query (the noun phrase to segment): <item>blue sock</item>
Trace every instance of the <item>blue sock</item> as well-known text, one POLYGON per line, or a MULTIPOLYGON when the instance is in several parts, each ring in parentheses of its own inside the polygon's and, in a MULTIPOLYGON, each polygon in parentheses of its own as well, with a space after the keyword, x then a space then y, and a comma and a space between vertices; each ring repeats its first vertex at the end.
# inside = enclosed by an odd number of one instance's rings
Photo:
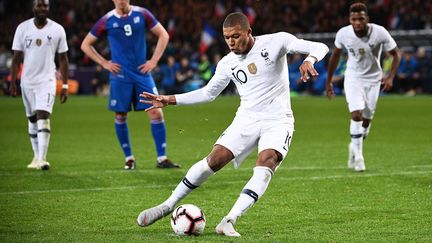
POLYGON ((151 127, 152 133, 156 148, 157 153, 157 157, 166 156, 166 130, 164 121, 156 120, 151 120, 151 127))
POLYGON ((127 118, 115 118, 115 128, 117 136, 118 139, 125 156, 126 157, 131 156, 132 154, 130 143, 128 126, 127 123, 127 118))

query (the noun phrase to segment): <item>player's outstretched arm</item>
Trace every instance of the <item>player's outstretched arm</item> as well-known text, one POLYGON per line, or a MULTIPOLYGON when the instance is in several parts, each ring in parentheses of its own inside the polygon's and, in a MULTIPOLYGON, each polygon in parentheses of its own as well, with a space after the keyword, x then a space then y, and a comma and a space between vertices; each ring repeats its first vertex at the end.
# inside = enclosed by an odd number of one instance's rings
POLYGON ((177 103, 174 95, 167 95, 169 96, 163 95, 157 95, 146 92, 143 92, 140 96, 140 97, 144 98, 139 100, 141 101, 139 102, 153 105, 145 110, 145 111, 149 111, 155 109, 162 108, 169 105, 174 105, 177 103))
POLYGON ((164 107, 168 105, 188 105, 204 103, 212 101, 217 97, 228 84, 230 80, 227 76, 219 74, 217 70, 216 73, 207 84, 207 85, 199 89, 191 91, 186 93, 171 95, 156 95, 145 92, 139 95, 143 98, 140 102, 152 105, 150 108, 146 109, 146 112, 150 110, 164 107))
POLYGON ((323 59, 330 49, 324 44, 319 42, 310 41, 296 38, 296 37, 290 34, 285 32, 278 35, 283 35, 285 38, 284 47, 288 54, 290 52, 309 54, 303 62, 299 69, 301 76, 301 81, 305 82, 309 81, 311 77, 315 77, 319 75, 314 66, 315 63, 323 59))

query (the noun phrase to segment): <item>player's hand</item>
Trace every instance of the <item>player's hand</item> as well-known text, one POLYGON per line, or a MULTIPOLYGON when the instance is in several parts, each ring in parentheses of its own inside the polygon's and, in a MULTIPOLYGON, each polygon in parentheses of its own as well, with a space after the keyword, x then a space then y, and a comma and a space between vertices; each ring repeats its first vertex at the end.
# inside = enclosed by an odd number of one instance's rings
POLYGON ((102 67, 112 73, 116 74, 120 72, 121 68, 120 64, 114 63, 111 61, 105 61, 107 62, 102 63, 102 67))
POLYGON ((326 94, 327 96, 330 100, 335 97, 334 91, 333 88, 333 84, 331 82, 330 80, 330 82, 326 84, 326 94))
POLYGON ((15 81, 11 81, 10 84, 9 90, 10 94, 12 97, 16 97, 17 95, 17 90, 16 83, 15 81))
POLYGON ((393 85, 393 79, 389 77, 385 77, 384 79, 383 77, 382 84, 383 86, 381 92, 386 91, 390 91, 392 89, 393 85))
POLYGON ((151 60, 149 60, 144 64, 140 65, 138 68, 142 73, 146 73, 150 72, 156 67, 157 63, 156 61, 149 59, 151 60))
POLYGON ((310 76, 311 74, 314 78, 315 77, 319 75, 317 71, 315 69, 312 63, 308 61, 304 61, 300 67, 299 69, 301 74, 301 80, 304 82, 308 82, 306 81, 310 80, 310 76))
POLYGON ((159 108, 162 108, 168 105, 169 104, 169 100, 167 96, 157 95, 152 94, 147 92, 143 92, 140 96, 141 97, 145 99, 140 99, 140 102, 152 105, 152 106, 144 110, 147 111, 148 111, 159 108))
POLYGON ((66 102, 68 98, 68 89, 62 89, 61 92, 60 103, 62 104, 66 102))

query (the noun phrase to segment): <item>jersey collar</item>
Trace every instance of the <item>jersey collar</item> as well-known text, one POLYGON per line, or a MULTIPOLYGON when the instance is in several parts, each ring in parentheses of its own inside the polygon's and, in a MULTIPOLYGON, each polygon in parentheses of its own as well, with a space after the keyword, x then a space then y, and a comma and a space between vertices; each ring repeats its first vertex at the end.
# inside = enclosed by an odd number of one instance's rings
MULTIPOLYGON (((114 9, 114 16, 118 17, 116 18, 121 18, 127 16, 125 15, 121 15, 117 13, 116 9, 114 9)), ((127 15, 128 16, 130 16, 132 13, 132 11, 134 7, 133 5, 130 5, 130 10, 127 15)))

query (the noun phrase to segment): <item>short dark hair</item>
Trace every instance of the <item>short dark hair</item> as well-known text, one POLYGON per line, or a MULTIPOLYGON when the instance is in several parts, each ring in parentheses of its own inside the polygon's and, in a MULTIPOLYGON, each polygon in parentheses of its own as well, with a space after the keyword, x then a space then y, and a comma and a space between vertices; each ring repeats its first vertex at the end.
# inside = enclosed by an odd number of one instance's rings
POLYGON ((359 13, 363 11, 364 12, 367 14, 368 14, 367 6, 363 3, 359 2, 355 3, 354 3, 350 5, 350 13, 352 12, 359 13))
MULTIPOLYGON (((34 7, 38 4, 38 0, 33 0, 33 7, 34 7)), ((48 1, 48 6, 49 4, 49 0, 48 1)), ((45 0, 43 1, 45 4, 45 0)))
POLYGON ((225 20, 223 24, 223 28, 232 27, 239 25, 243 28, 241 29, 248 29, 250 28, 250 24, 247 17, 242 13, 240 12, 236 12, 229 14, 225 19, 225 20))

